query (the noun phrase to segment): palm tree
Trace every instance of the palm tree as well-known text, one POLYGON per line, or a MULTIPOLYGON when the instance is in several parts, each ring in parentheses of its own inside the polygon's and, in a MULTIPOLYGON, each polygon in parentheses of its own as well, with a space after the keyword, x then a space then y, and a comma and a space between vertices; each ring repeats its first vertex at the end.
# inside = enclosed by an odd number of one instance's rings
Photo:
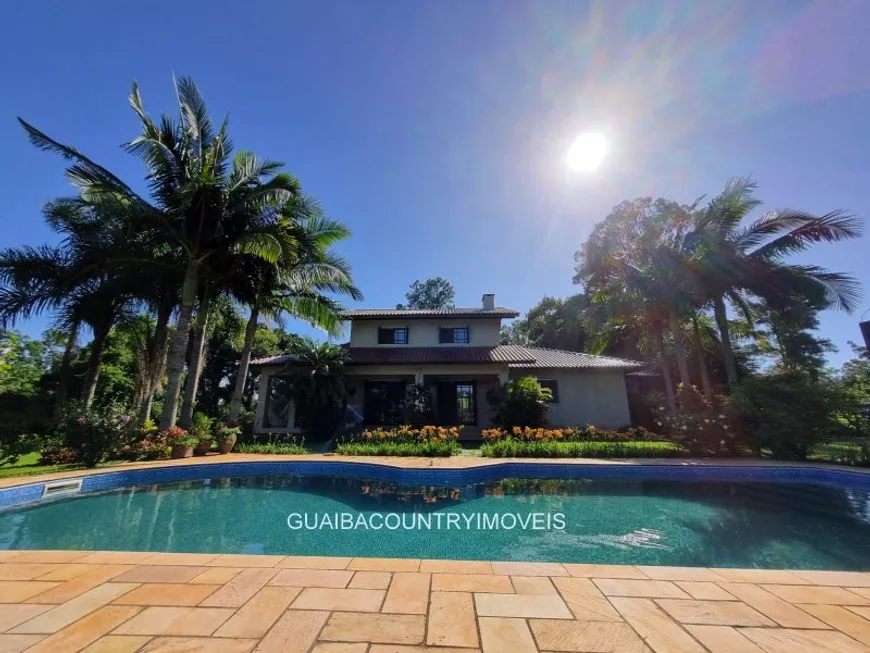
POLYGON ((165 114, 157 124, 144 110, 138 88, 134 83, 129 102, 143 125, 141 134, 126 145, 127 151, 143 159, 148 168, 147 178, 154 203, 148 202, 112 173, 75 149, 53 139, 21 120, 31 141, 40 148, 60 154, 73 162, 67 169, 67 177, 81 192, 83 198, 93 203, 106 203, 126 207, 137 234, 152 241, 154 248, 168 248, 179 252, 183 273, 178 314, 167 360, 167 380, 161 428, 166 429, 175 423, 194 306, 201 291, 201 274, 215 254, 233 250, 274 262, 280 254, 280 245, 267 234, 250 231, 251 220, 259 215, 264 205, 287 200, 298 192, 298 183, 291 175, 278 172, 283 164, 260 159, 249 152, 240 152, 230 161, 232 149, 226 118, 216 132, 202 97, 192 80, 183 77, 176 85, 179 114, 177 120, 165 114))
POLYGON ((348 392, 343 369, 350 357, 346 347, 325 342, 320 343, 310 338, 303 338, 291 348, 293 360, 289 379, 297 412, 296 420, 308 433, 323 437, 330 435, 329 430, 334 427, 339 410, 347 398, 348 392))
POLYGON ((753 196, 758 185, 748 177, 729 180, 721 194, 712 200, 705 209, 696 213, 692 232, 686 237, 685 250, 687 265, 695 285, 696 298, 703 303, 711 302, 719 333, 728 384, 733 386, 738 380, 726 311, 727 299, 749 318, 746 293, 759 297, 772 306, 786 307, 796 296, 812 298, 820 294, 825 297, 827 306, 852 312, 858 305, 861 297, 860 284, 850 275, 828 271, 818 266, 788 264, 784 259, 787 255, 803 251, 814 243, 843 241, 861 236, 862 224, 858 218, 836 211, 820 216, 789 209, 769 212, 741 227, 747 216, 762 203, 753 196))
POLYGON ((299 195, 283 205, 277 231, 283 245, 282 256, 274 267, 260 261, 256 263, 248 288, 240 294, 242 300, 247 295, 250 313, 230 407, 229 419, 232 423, 238 421, 243 393, 247 377, 253 343, 260 314, 273 318, 283 314, 302 319, 334 336, 340 328, 340 314, 344 307, 322 293, 330 293, 348 296, 357 301, 362 300, 362 293, 353 285, 350 266, 346 260, 330 251, 331 246, 349 237, 350 231, 339 222, 326 217, 317 202, 309 196, 299 195))
MULTIPOLYGON (((60 322, 70 334, 68 348, 74 345, 81 323, 87 324, 94 333, 82 393, 82 401, 88 406, 93 400, 106 341, 112 327, 128 312, 134 301, 129 289, 129 278, 107 268, 108 252, 123 250, 128 240, 124 213, 118 206, 94 205, 76 198, 63 198, 46 204, 44 214, 47 223, 55 231, 63 235, 61 243, 56 246, 9 248, 0 252, 0 319, 5 325, 50 310, 56 313, 60 322)), ((65 399, 69 371, 62 370, 62 390, 58 399, 65 399)), ((64 358, 69 365, 71 352, 65 352, 64 358)))

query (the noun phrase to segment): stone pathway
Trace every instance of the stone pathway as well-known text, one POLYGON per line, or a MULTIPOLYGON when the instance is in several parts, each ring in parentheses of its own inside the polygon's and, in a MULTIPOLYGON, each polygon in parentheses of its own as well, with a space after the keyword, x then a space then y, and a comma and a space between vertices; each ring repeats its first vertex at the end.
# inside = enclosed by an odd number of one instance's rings
POLYGON ((695 653, 870 653, 870 573, 754 570, 390 559, 60 551, 0 551, 0 653, 27 651, 57 653, 179 653, 199 651, 215 653, 470 653, 474 652, 695 653))

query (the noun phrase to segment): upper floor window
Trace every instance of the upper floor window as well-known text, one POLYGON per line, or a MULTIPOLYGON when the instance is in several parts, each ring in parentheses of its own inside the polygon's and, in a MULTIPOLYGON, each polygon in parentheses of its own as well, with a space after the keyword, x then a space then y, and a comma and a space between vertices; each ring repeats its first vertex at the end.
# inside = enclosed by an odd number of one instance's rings
POLYGON ((408 327, 403 327, 401 328, 378 328, 378 344, 408 344, 408 327))
POLYGON ((451 327, 447 328, 439 328, 439 340, 440 344, 469 344, 470 340, 468 327, 451 327))

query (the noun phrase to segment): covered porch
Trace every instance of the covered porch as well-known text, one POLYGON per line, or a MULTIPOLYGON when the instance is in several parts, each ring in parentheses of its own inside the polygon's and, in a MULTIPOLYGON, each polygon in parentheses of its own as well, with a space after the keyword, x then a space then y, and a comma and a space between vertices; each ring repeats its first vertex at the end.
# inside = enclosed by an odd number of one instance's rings
POLYGON ((401 425, 409 422, 405 401, 409 390, 414 385, 422 386, 431 398, 431 423, 436 425, 462 427, 460 439, 479 439, 481 430, 491 426, 491 409, 487 399, 487 393, 509 379, 506 365, 476 365, 472 366, 436 366, 416 368, 404 368, 365 366, 355 367, 348 371, 348 383, 351 394, 348 405, 359 417, 363 425, 371 427, 401 425))

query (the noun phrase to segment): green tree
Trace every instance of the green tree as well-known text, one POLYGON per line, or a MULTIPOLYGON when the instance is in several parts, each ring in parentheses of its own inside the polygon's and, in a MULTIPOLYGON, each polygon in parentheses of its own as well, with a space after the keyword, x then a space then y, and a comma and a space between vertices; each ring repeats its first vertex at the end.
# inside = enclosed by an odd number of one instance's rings
MULTIPOLYGON (((221 258, 234 253, 242 253, 274 262, 280 256, 280 244, 268 232, 257 228, 257 221, 266 206, 285 201, 297 193, 299 184, 292 176, 279 171, 283 164, 258 158, 253 153, 241 151, 233 157, 227 119, 215 130, 202 96, 192 80, 183 77, 176 84, 179 118, 165 115, 156 123, 144 110, 138 87, 134 83, 129 102, 141 121, 142 133, 125 146, 127 151, 141 158, 148 168, 147 180, 154 203, 145 200, 116 176, 73 148, 62 144, 22 121, 32 142, 43 149, 58 153, 74 162, 67 169, 67 178, 79 189, 86 200, 104 205, 123 206, 133 218, 129 224, 136 236, 152 243, 152 251, 168 250, 178 253, 182 274, 179 311, 169 349, 163 413, 160 426, 165 430, 175 423, 194 309, 198 298, 210 298, 208 273, 221 269, 221 258)), ((206 302, 199 307, 203 314, 197 319, 198 327, 207 324, 208 311, 206 302)), ((194 374, 198 376, 199 368, 192 361, 194 374)))
POLYGON ((718 328, 728 382, 732 385, 738 381, 726 310, 726 300, 747 314, 746 293, 759 297, 775 311, 792 305, 797 297, 817 303, 820 296, 824 298, 824 307, 838 308, 851 312, 857 307, 861 296, 860 285, 851 275, 829 271, 816 265, 799 265, 786 262, 786 256, 804 251, 813 244, 823 242, 832 243, 859 237, 863 228, 860 220, 841 211, 816 216, 803 211, 787 209, 769 212, 750 222, 744 222, 761 203, 754 195, 758 185, 749 178, 730 179, 723 191, 694 216, 692 232, 688 234, 684 246, 687 263, 687 276, 692 279, 696 302, 712 304, 718 328))
POLYGON ((455 306, 455 290, 452 284, 444 278, 438 277, 423 281, 417 280, 413 282, 405 296, 406 304, 397 304, 398 309, 432 309, 451 308, 455 306))
POLYGON ((42 341, 32 339, 18 332, 2 329, 0 333, 0 393, 12 393, 30 395, 36 393, 40 377, 49 370, 49 366, 46 357, 46 347, 42 341))
POLYGON ((515 321, 510 327, 503 328, 500 339, 505 344, 526 344, 537 347, 581 352, 585 350, 587 336, 584 324, 584 312, 588 304, 587 298, 581 293, 564 299, 546 296, 528 311, 526 317, 515 321))
POLYGON ((344 373, 344 367, 348 360, 348 351, 346 347, 304 338, 299 341, 290 351, 294 358, 291 364, 289 380, 293 392, 296 409, 296 421, 309 434, 317 438, 326 439, 331 435, 337 426, 348 395, 348 390, 344 373))
POLYGON ((278 232, 282 248, 281 256, 273 266, 261 261, 256 263, 245 278, 246 286, 236 295, 251 307, 229 412, 230 423, 238 420, 255 335, 260 315, 273 319, 285 315, 301 319, 333 335, 340 331, 342 306, 327 294, 335 294, 361 300, 363 296, 353 283, 350 266, 344 258, 331 251, 332 246, 350 236, 350 231, 342 224, 325 216, 319 204, 311 197, 298 195, 281 206, 282 225, 278 232))

